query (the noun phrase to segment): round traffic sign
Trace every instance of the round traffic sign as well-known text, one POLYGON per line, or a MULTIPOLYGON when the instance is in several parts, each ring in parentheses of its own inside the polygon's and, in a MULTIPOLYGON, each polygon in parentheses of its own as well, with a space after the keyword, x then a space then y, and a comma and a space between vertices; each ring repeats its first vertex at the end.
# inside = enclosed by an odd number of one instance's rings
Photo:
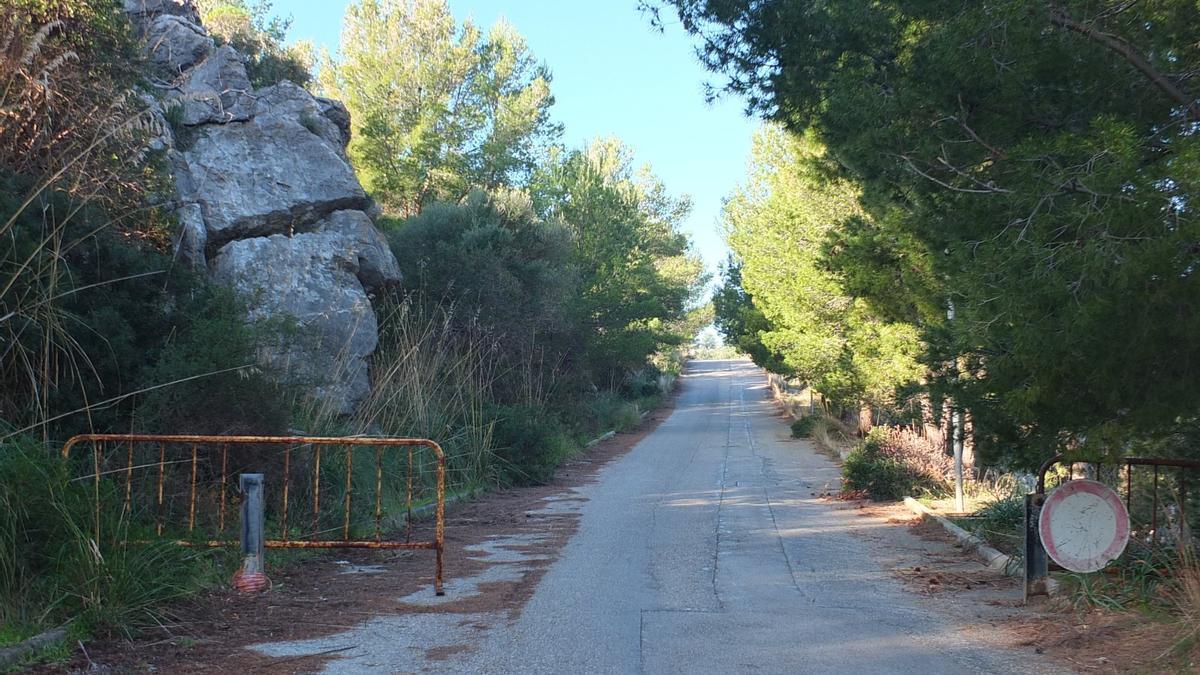
POLYGON ((1128 542, 1130 531, 1128 511, 1118 496, 1109 486, 1091 480, 1073 480, 1063 484, 1050 493, 1043 506, 1039 519, 1039 530, 1044 547, 1051 558, 1065 569, 1078 572, 1094 572, 1102 569, 1123 552, 1128 542))

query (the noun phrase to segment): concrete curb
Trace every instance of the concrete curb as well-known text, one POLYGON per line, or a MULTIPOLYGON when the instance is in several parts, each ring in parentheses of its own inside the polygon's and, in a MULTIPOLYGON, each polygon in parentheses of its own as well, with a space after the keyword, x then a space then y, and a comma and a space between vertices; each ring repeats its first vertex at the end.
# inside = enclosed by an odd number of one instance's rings
MULTIPOLYGON (((480 486, 464 492, 454 494, 447 496, 444 503, 446 507, 458 502, 472 500, 484 494, 488 490, 484 487, 480 486)), ((422 519, 435 513, 436 509, 436 503, 431 503, 412 509, 412 520, 422 519)), ((400 514, 398 519, 400 523, 404 522, 407 513, 400 514)))
POLYGON ((593 439, 585 444, 585 448, 590 448, 594 446, 603 441, 615 436, 616 432, 615 430, 611 430, 594 439, 593 439))
POLYGON ((10 647, 0 648, 0 670, 5 670, 13 666, 26 657, 42 649, 67 639, 67 624, 63 625, 27 639, 10 647))
POLYGON ((909 509, 920 516, 933 518, 962 544, 964 549, 974 553, 986 564, 988 568, 1012 577, 1021 576, 1021 566, 1018 560, 993 548, 976 535, 968 532, 941 515, 935 512, 911 497, 904 497, 904 503, 909 509))

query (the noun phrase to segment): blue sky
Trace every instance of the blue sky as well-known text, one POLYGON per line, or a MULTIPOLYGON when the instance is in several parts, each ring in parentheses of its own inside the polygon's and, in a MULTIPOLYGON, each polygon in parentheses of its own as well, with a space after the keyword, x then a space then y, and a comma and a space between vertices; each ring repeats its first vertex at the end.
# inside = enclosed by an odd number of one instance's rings
MULTIPOLYGON (((668 23, 663 34, 651 28, 647 17, 637 10, 637 0, 580 0, 540 1, 450 0, 451 9, 459 21, 469 17, 485 28, 503 16, 527 38, 531 51, 553 71, 554 117, 565 125, 564 141, 574 148, 597 136, 617 136, 635 149, 639 163, 649 163, 673 193, 692 196, 694 212, 685 226, 711 270, 725 257, 719 226, 721 201, 743 178, 755 121, 744 117, 740 100, 726 99, 711 105, 705 103, 703 85, 712 78, 694 57, 693 42, 677 23, 668 23)), ((346 0, 309 1, 275 0, 276 12, 293 17, 291 39, 306 39, 336 50, 346 0)))

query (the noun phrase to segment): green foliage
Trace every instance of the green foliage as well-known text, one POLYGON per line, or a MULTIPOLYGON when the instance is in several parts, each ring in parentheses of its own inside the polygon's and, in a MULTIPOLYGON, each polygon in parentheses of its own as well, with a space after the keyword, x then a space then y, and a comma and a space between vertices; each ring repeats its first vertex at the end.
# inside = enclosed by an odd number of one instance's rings
POLYGON ((337 406, 310 400, 298 410, 300 428, 323 435, 383 435, 437 439, 446 455, 447 485, 453 488, 478 486, 493 478, 491 474, 493 446, 485 410, 492 401, 492 387, 499 375, 498 355, 484 335, 470 324, 462 323, 452 307, 431 302, 414 292, 402 298, 384 298, 375 306, 379 319, 379 345, 373 355, 371 391, 349 418, 337 406))
MULTIPOLYGON (((278 326, 248 327, 243 307, 229 292, 214 288, 149 245, 106 227, 107 215, 100 209, 81 210, 65 224, 47 223, 46 213, 55 213, 71 204, 66 198, 50 193, 41 202, 50 208, 22 212, 9 231, 10 248, 0 258, 10 269, 27 259, 44 272, 17 277, 3 298, 33 306, 24 312, 14 305, 12 313, 0 320, 0 335, 7 337, 0 361, 0 381, 6 382, 0 400, 0 419, 23 426, 56 417, 50 429, 70 434, 83 430, 128 429, 128 421, 140 399, 132 393, 153 386, 138 413, 140 427, 164 431, 280 430, 286 427, 287 414, 277 402, 269 377, 254 369, 254 350, 271 334, 286 334, 278 326), (44 363, 51 369, 43 387, 37 376, 44 363), (46 247, 48 226, 60 248, 46 247), (170 383, 188 378, 200 378, 176 385, 170 383), (44 298, 35 305, 27 298, 44 298)), ((8 204, 7 195, 22 195, 23 181, 13 181, 14 190, 0 195, 0 214, 8 204)))
POLYGON ((690 208, 690 200, 670 196, 662 182, 646 167, 634 170, 631 150, 614 139, 594 142, 583 150, 560 155, 539 171, 534 181, 534 205, 543 218, 563 223, 572 234, 573 256, 580 274, 580 292, 571 302, 572 319, 581 330, 587 362, 593 381, 606 388, 618 384, 626 373, 640 369, 651 355, 668 346, 683 344, 693 336, 678 334, 675 329, 697 302, 704 280, 703 267, 680 228, 690 208))
POLYGON ((926 341, 931 388, 970 408, 983 457, 1029 466, 1063 447, 1118 448, 1193 416, 1200 402, 1200 344, 1188 337, 1200 331, 1197 242, 1200 230, 1193 203, 1200 177, 1200 106, 1192 71, 1200 60, 1200 6, 1188 0, 1098 4, 1090 1, 990 0, 965 4, 911 0, 837 3, 784 0, 668 0, 689 30, 704 36, 705 62, 727 78, 726 90, 747 97, 751 107, 820 142, 860 193, 864 214, 840 219, 827 247, 830 264, 885 317, 919 323, 926 341), (939 308, 952 300, 958 317, 947 325, 939 308))
POLYGON ((310 48, 305 45, 287 46, 284 41, 292 20, 272 15, 272 1, 258 0, 252 3, 248 0, 200 0, 198 4, 205 27, 218 42, 230 44, 246 58, 246 72, 253 86, 263 87, 287 80, 302 86, 310 83, 312 61, 310 48))
POLYGON ((1148 547, 1132 542, 1125 553, 1103 571, 1094 573, 1071 573, 1063 575, 1064 593, 1077 607, 1100 607, 1117 611, 1132 609, 1160 615, 1168 610, 1178 612, 1184 618, 1194 613, 1196 574, 1194 554, 1190 552, 1181 555, 1178 549, 1166 546, 1148 547))
POLYGON ((648 365, 625 380, 622 384, 620 391, 623 396, 633 400, 650 397, 663 393, 659 383, 659 379, 662 373, 656 366, 648 365))
POLYGON ((956 521, 960 526, 978 535, 998 550, 1013 555, 1023 555, 1025 496, 1022 490, 990 499, 980 508, 973 513, 971 518, 956 521))
POLYGON ((859 446, 846 457, 843 466, 843 476, 845 489, 866 494, 870 499, 879 501, 898 500, 911 494, 916 484, 914 476, 895 458, 881 456, 859 446))
POLYGON ((941 494, 945 489, 945 481, 936 480, 889 447, 893 443, 884 427, 875 427, 868 435, 846 458, 843 465, 843 476, 845 488, 850 491, 863 493, 874 501, 899 500, 906 496, 920 495, 926 493, 941 494))
POLYGON ((496 385, 509 391, 499 392, 500 400, 512 402, 523 396, 541 399, 547 395, 554 371, 575 339, 574 330, 566 307, 578 288, 569 232, 558 224, 540 221, 533 213, 528 197, 519 192, 502 190, 489 193, 474 191, 460 204, 432 204, 419 215, 390 227, 389 239, 401 265, 406 288, 417 291, 423 301, 454 308, 449 317, 460 332, 481 331, 492 341, 502 361, 501 368, 515 372, 528 371, 525 377, 507 378, 496 385))
POLYGON ((619 393, 611 391, 601 391, 586 397, 582 405, 585 411, 585 417, 590 423, 585 428, 586 435, 592 437, 610 431, 626 431, 636 426, 640 419, 637 404, 622 397, 619 393))
MULTIPOLYGON (((101 540, 95 542, 91 482, 70 481, 68 466, 55 451, 20 435, 0 442, 0 623, 33 633, 73 619, 77 630, 84 632, 128 631, 153 624, 158 608, 165 602, 194 591, 226 575, 228 561, 218 552, 188 549, 169 543, 141 546, 123 546, 130 524, 120 511, 121 499, 109 499, 101 517, 101 540)), ((117 489, 105 483, 103 490, 117 489)))
POLYGON ((850 219, 866 220, 855 185, 839 175, 815 139, 791 137, 779 127, 767 126, 755 136, 749 182, 726 202, 725 217, 729 243, 737 258, 726 264, 725 285, 715 300, 720 306, 721 325, 730 340, 744 348, 760 365, 804 379, 837 405, 893 405, 895 389, 920 379, 923 370, 917 360, 920 347, 917 332, 911 325, 884 320, 870 305, 851 296, 841 276, 827 268, 825 242, 837 225, 850 219))
POLYGON ((741 265, 732 254, 723 264, 721 270, 722 285, 714 292, 713 301, 716 327, 726 342, 751 358, 753 362, 766 370, 784 375, 794 375, 793 371, 784 363, 780 355, 763 344, 761 335, 772 330, 772 326, 761 310, 755 306, 753 296, 742 286, 741 265))
POLYGON ((346 103, 354 124, 350 154, 369 192, 385 206, 404 215, 412 215, 433 201, 456 201, 475 187, 490 188, 521 185, 531 174, 544 149, 560 135, 562 127, 548 118, 552 100, 549 71, 535 60, 522 37, 513 27, 501 20, 486 33, 469 21, 457 26, 445 0, 363 0, 347 8, 338 58, 323 57, 320 82, 326 93, 346 103))
POLYGON ((793 421, 790 426, 792 438, 807 438, 811 437, 816 426, 821 417, 811 414, 800 417, 793 421))
POLYGON ((551 479, 557 466, 578 449, 567 429, 554 415, 543 408, 534 406, 489 406, 486 416, 493 421, 493 440, 499 481, 507 485, 533 485, 544 484, 551 479))
POLYGON ((153 432, 243 435, 282 435, 288 428, 291 413, 287 397, 280 389, 270 371, 260 364, 255 351, 269 341, 290 335, 291 326, 279 321, 247 324, 245 307, 231 291, 211 286, 202 286, 194 290, 182 309, 177 331, 140 378, 143 388, 155 388, 146 395, 137 411, 140 427, 153 432))

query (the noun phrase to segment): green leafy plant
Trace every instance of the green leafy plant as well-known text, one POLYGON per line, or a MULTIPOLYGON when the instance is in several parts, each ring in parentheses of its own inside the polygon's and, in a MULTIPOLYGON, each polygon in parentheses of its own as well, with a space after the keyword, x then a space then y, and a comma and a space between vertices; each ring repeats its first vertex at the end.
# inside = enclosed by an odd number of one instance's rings
POLYGON ((531 54, 523 36, 502 19, 486 32, 469 20, 457 23, 446 0, 360 0, 347 7, 338 59, 324 58, 319 69, 322 89, 345 103, 355 126, 348 151, 366 187, 388 210, 410 217, 435 201, 457 202, 474 188, 518 187, 525 184, 545 150, 555 142, 563 129, 548 116, 553 101, 550 72, 531 54))
POLYGON ((567 429, 557 418, 542 409, 525 406, 488 406, 487 415, 492 421, 493 438, 499 480, 504 484, 511 485, 544 484, 550 480, 559 464, 578 450, 567 429))
POLYGON ((1200 225, 1193 203, 1200 185, 1200 107, 1195 79, 1181 74, 1179 65, 1200 63, 1200 6, 1188 1, 1104 4, 1072 0, 982 0, 965 4, 890 0, 856 3, 795 0, 645 0, 645 6, 669 8, 702 43, 701 58, 730 92, 757 112, 787 127, 791 144, 809 145, 823 160, 803 167, 805 190, 776 190, 802 205, 794 215, 748 210, 747 228, 736 228, 730 244, 744 259, 743 284, 770 323, 755 335, 802 371, 857 374, 817 386, 833 399, 904 372, 898 361, 877 358, 889 352, 917 357, 926 389, 970 411, 977 455, 984 462, 1030 469, 1062 448, 1116 448, 1161 434, 1200 409, 1200 342, 1187 338, 1200 332, 1196 246, 1200 225), (869 310, 866 336, 890 325, 911 327, 883 341, 847 340, 847 333, 829 329, 852 302, 869 310), (848 368, 861 353, 883 370, 848 368), (791 265, 754 266, 775 253, 791 265), (814 315, 811 325, 791 320, 798 314, 814 315))
POLYGON ((246 58, 246 71, 252 85, 259 87, 267 86, 286 80, 304 86, 311 81, 311 55, 305 46, 289 46, 284 43, 292 20, 273 15, 271 0, 202 0, 198 3, 206 29, 219 43, 228 43, 246 58))
POLYGON ((860 492, 875 500, 899 500, 906 496, 945 493, 946 485, 944 479, 939 480, 904 461, 903 456, 889 447, 889 436, 887 430, 877 427, 852 451, 843 464, 843 478, 846 489, 853 492, 860 492))
POLYGON ((0 622, 32 634, 70 620, 83 633, 118 631, 128 633, 154 623, 164 603, 209 586, 231 572, 233 559, 220 551, 188 549, 170 542, 131 547, 124 543, 134 524, 122 510, 118 487, 107 479, 101 483, 100 540, 94 538, 95 513, 91 482, 72 481, 72 466, 54 449, 27 437, 15 436, 0 442, 0 622))
POLYGON ((820 419, 818 415, 805 415, 793 421, 790 426, 792 438, 808 438, 812 436, 814 430, 820 419))

